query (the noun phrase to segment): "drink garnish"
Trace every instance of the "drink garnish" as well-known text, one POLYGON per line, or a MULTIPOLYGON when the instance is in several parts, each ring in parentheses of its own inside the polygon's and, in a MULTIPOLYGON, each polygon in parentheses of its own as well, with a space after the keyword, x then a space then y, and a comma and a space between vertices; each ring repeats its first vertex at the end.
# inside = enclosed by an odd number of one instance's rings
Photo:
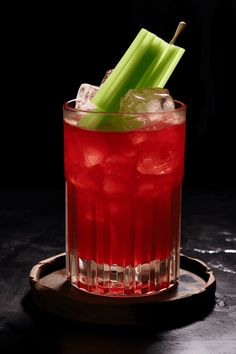
MULTIPOLYGON (((179 34, 185 26, 185 22, 180 22, 172 40, 168 43, 154 34, 142 28, 132 43, 116 66, 102 84, 100 88, 91 101, 97 108, 92 112, 118 112, 121 98, 127 93, 129 89, 139 89, 159 87, 163 88, 174 70, 185 51, 185 49, 173 44, 179 34)), ((122 122, 119 122, 119 127, 113 122, 109 122, 109 116, 100 114, 98 115, 89 113, 80 119, 79 126, 88 129, 103 129, 105 125, 109 130, 109 125, 112 130, 126 130, 127 124, 122 127, 122 122)))

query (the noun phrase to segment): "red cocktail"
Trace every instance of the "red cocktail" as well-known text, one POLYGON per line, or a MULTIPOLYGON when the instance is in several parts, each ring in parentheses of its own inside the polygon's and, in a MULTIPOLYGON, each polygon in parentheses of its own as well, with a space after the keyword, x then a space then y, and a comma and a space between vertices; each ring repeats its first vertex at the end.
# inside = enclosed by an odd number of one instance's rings
MULTIPOLYGON (((87 113, 76 109, 73 100, 64 105, 64 152, 67 204, 67 271, 73 285, 90 292, 109 295, 136 295, 156 293, 177 284, 179 265, 179 255, 181 216, 181 189, 184 165, 185 125, 185 105, 177 101, 175 111, 155 113, 125 115, 146 122, 140 127, 125 131, 93 130, 81 129, 78 124, 82 116, 87 113)), ((122 114, 108 114, 107 119, 117 120, 122 114)), ((103 114, 94 112, 89 114, 103 114)))

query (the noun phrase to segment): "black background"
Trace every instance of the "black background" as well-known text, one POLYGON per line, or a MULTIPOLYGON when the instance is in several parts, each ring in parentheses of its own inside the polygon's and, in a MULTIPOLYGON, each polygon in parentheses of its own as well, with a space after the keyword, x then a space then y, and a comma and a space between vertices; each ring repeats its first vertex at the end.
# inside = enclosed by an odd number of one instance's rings
POLYGON ((64 188, 62 105, 64 101, 74 98, 81 83, 86 82, 98 85, 106 70, 115 66, 142 26, 169 42, 180 20, 187 21, 187 26, 176 44, 185 47, 186 52, 166 85, 175 98, 184 101, 187 105, 186 157, 184 182, 186 187, 203 188, 228 188, 235 187, 235 156, 236 136, 234 128, 235 115, 235 62, 234 55, 236 2, 228 0, 220 1, 215 0, 193 1, 150 0, 142 1, 123 0, 114 2, 102 1, 92 2, 84 1, 76 4, 62 1, 55 4, 41 2, 24 4, 20 2, 8 4, 1 15, 3 23, 1 47, 2 59, 1 91, 3 96, 0 134, 1 168, 0 178, 1 188, 64 188))
MULTIPOLYGON (((235 76, 236 0, 162 0, 78 1, 41 1, 8 1, 0 5, 1 51, 0 193, 0 354, 31 353, 104 353, 189 353, 235 353, 235 283, 236 187, 235 156, 236 149, 235 118, 235 76), (70 324, 56 317, 46 316, 32 301, 29 282, 29 272, 37 262, 63 252, 65 248, 63 145, 63 130, 62 107, 64 101, 74 98, 81 83, 88 82, 98 85, 106 70, 115 66, 142 26, 168 41, 172 38, 177 25, 180 20, 187 21, 187 27, 180 37, 177 44, 186 48, 184 55, 167 84, 172 96, 187 103, 186 158, 184 184, 186 188, 183 194, 182 240, 181 253, 204 262, 214 271, 217 286, 214 310, 205 317, 205 305, 208 309, 212 304, 206 299, 195 306, 194 295, 180 307, 182 315, 167 316, 169 326, 162 328, 163 318, 147 305, 147 313, 154 326, 140 327, 87 326, 83 323, 70 324)), ((97 317, 95 310, 87 319, 97 317)), ((137 319, 137 308, 132 318, 137 319)), ((86 305, 82 314, 87 314, 86 305)))

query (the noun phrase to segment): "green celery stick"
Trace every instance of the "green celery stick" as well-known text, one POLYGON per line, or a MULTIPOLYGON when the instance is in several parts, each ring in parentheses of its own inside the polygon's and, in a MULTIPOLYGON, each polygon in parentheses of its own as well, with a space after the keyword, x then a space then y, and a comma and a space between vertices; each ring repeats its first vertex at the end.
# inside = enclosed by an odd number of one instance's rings
POLYGON ((165 46, 165 42, 161 39, 158 38, 153 34, 142 28, 137 36, 120 61, 103 84, 100 89, 94 97, 92 101, 96 106, 101 108, 105 111, 112 112, 116 112, 119 108, 120 98, 131 88, 135 88, 137 85, 141 77, 145 74, 146 70, 151 64, 151 63, 159 58, 165 46))
POLYGON ((162 54, 159 60, 154 60, 138 83, 136 87, 137 89, 141 89, 149 87, 161 87, 163 88, 174 70, 178 63, 184 53, 184 49, 173 45, 168 44, 162 54))
MULTIPOLYGON (((163 87, 166 83, 182 56, 185 50, 172 44, 169 44, 152 33, 142 28, 124 55, 103 84, 92 100, 92 102, 97 107, 96 111, 105 112, 116 112, 119 110, 120 100, 126 93, 129 89, 140 88, 163 87)), ((109 122, 109 115, 98 115, 89 113, 80 119, 79 126, 89 129, 98 129, 111 128, 116 130, 116 124, 109 122)), ((127 130, 127 121, 125 118, 125 122, 117 122, 117 130, 127 130)))

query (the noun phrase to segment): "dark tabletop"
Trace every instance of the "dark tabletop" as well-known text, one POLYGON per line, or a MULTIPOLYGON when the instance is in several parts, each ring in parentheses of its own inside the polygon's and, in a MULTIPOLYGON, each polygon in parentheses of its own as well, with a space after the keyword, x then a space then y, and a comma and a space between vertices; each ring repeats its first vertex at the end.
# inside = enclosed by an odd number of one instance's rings
POLYGON ((43 312, 38 309, 32 300, 30 291, 29 274, 33 266, 41 260, 54 255, 64 252, 64 230, 65 226, 64 209, 64 190, 15 190, 1 191, 0 212, 0 239, 1 243, 0 258, 0 353, 63 353, 76 354, 96 353, 100 354, 133 353, 147 354, 162 353, 236 353, 236 192, 232 190, 205 191, 183 189, 182 243, 182 253, 186 255, 203 261, 213 270, 216 281, 215 303, 209 304, 209 309, 203 313, 199 304, 199 316, 192 316, 183 312, 181 318, 170 322, 169 326, 156 325, 135 327, 98 325, 80 323, 60 318, 43 312))

